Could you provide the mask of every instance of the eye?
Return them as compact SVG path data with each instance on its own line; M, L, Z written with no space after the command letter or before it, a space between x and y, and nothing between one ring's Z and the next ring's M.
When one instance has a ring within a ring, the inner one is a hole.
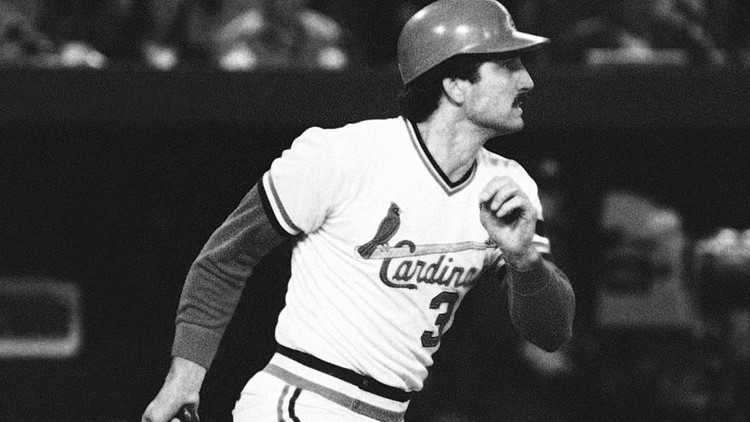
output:
M524 69L524 67L520 59L521 58L514 58L506 60L504 66L510 71L519 71L523 69Z
M495 66L494 69L500 71L514 72L522 70L524 67L521 62L520 58L514 57L513 58L501 59L494 61Z

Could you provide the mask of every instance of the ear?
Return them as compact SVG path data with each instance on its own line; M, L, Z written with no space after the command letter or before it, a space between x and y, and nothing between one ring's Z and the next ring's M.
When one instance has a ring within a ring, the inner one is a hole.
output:
M466 91L470 83L465 80L457 78L444 78L442 82L443 86L443 90L448 100L455 105L461 105L465 101Z

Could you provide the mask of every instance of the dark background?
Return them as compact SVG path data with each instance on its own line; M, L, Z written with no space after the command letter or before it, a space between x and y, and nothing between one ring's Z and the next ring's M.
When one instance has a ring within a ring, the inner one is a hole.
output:
M331 127L361 119L396 116L395 98L399 85L397 74L388 71L333 74L298 72L235 74L204 72L17 70L0 71L0 273L7 275L42 275L75 281L84 293L84 344L80 355L68 360L0 360L0 414L3 420L88 421L136 420L160 387L169 366L174 314L184 276L203 243L282 150L309 125ZM564 169L556 184L565 190L571 211L567 254L575 257L567 267L578 296L578 326L586 331L593 306L592 260L596 259L595 220L602 192L617 186L640 190L681 212L688 235L697 238L719 227L750 228L748 166L750 159L750 74L729 69L612 66L596 68L549 68L533 74L537 87L524 110L527 126L523 132L487 143L489 149L516 159L532 170L539 159L556 158ZM261 368L274 349L273 329L285 289L289 248L285 244L260 265L250 282L204 386L201 409L205 421L226 421L246 378ZM496 384L480 376L472 380L456 379L455 391L469 384L496 386L486 396L502 400L514 386ZM593 394L575 397L581 407L603 406ZM452 331L446 338L446 354L455 349L450 342L468 341ZM418 420L424 407L418 400L411 415ZM595 380L584 376L575 386L597 385Z

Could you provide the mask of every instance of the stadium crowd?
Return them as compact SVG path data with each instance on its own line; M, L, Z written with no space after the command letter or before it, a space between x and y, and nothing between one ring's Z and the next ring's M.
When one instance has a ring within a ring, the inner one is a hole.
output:
M82 0L0 0L0 63L5 66L80 67L98 68L126 65L143 65L165 70L181 66L209 66L231 71L246 71L261 68L299 67L338 70L363 66L370 68L393 67L397 34L408 16L429 2L425 0L383 0L363 2L336 0L122 0L112 1ZM503 1L515 18L518 28L551 37L554 41L545 58L555 63L608 63L728 65L750 66L750 6L742 0L641 0L633 1L543 0L523 1Z

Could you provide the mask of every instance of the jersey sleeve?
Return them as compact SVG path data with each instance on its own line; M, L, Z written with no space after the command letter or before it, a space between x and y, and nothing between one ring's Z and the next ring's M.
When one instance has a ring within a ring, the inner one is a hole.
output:
M293 142L292 146L273 162L270 168L263 176L262 183L272 214L271 216L284 231L291 235L313 232L322 224L336 200L336 190L344 181L341 175L341 166L337 166L338 153L331 139L325 135L325 130L318 128L310 128Z
M535 232L532 239L532 244L539 253L551 258L551 247L549 239L546 234L543 210L538 191L538 186L531 176L524 170L520 164L513 162L515 170L517 174L516 179L519 184L526 193L532 204L537 209L537 222Z

